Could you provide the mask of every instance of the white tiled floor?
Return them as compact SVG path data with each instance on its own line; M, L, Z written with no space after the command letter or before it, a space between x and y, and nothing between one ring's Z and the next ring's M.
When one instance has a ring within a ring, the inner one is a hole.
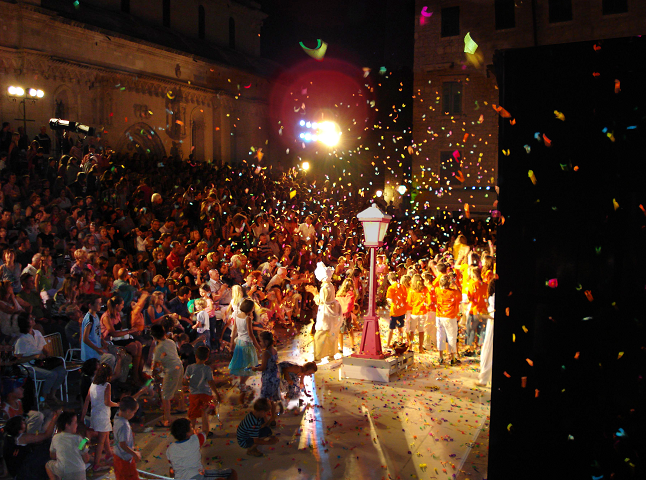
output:
M479 364L468 359L459 367L437 367L437 355L424 355L415 357L415 365L390 384L381 384L339 379L340 360L320 366L313 385L307 384L313 395L309 403L280 417L275 430L281 441L273 447L260 447L266 454L264 458L248 457L235 441L236 427L246 411L234 403L233 389L229 392L220 409L223 427L214 429L215 435L203 450L203 461L207 468L235 468L241 479L267 480L381 479L479 479L486 478L488 442L489 389L475 387ZM160 475L169 475L164 451L171 440L169 433L158 430L152 433L136 435L136 442L144 457L139 468ZM280 360L306 361L311 358L311 337L305 334L293 335L288 344L279 349ZM252 382L259 390L259 376ZM213 416L212 427L217 422Z

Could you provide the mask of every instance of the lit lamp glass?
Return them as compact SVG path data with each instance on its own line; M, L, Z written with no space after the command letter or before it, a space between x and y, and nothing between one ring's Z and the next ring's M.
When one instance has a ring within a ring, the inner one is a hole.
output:
M358 214L357 217L362 223L364 230L364 245L367 247L379 247L383 245L383 241L387 232L388 225L392 217L390 215L386 215L378 209L375 203L372 206Z

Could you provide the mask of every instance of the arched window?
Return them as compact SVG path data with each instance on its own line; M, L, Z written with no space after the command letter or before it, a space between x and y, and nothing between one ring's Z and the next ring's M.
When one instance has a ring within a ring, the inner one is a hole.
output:
M204 39L205 37L205 9L203 5L198 6L198 38L200 39Z
M170 27L171 21L171 4L170 0L163 0L163 26L166 27Z
M233 17L229 17L229 48L234 49L235 49L236 40L235 29L235 21Z

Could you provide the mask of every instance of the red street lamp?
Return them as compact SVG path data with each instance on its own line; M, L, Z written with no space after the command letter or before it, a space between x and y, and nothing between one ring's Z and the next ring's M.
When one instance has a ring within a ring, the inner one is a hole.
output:
M393 218L389 215L385 215L374 203L372 206L358 214L357 217L362 223L364 231L364 246L370 249L369 301L367 314L364 318L363 332L360 349L359 353L351 355L354 357L363 358L382 359L386 356L382 351L378 319L375 313L376 301L375 295L377 286L376 281L376 254L375 249L383 245L383 241L387 231L389 222Z

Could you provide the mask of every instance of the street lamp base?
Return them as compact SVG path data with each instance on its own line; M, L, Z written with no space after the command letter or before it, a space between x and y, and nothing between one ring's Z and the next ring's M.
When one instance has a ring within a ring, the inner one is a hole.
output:
M378 359L383 359L389 356L382 351L378 320L377 316L371 315L373 316L366 316L364 319L362 338L359 352L350 356L357 358Z

